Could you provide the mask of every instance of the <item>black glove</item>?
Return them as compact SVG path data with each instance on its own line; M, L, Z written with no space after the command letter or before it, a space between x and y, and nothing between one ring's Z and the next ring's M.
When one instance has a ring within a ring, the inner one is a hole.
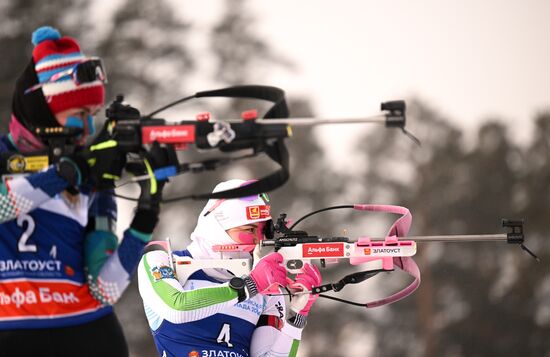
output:
M130 163L126 165L126 170L136 176L141 176L148 175L149 179L142 180L138 181L141 190L138 202L136 213L133 221L130 227L144 233L152 233L153 230L158 220L158 216L160 212L160 204L162 200L162 191L167 180L156 180L154 172L156 169L174 165L177 165L177 159L175 151L172 147L162 147L156 142L154 142L151 149L144 155L143 162L137 163Z
M115 188L115 181L119 180L126 162L126 153L121 152L119 148L116 140L107 140L90 146L87 156L87 163L89 166L89 182L95 187L99 189Z
M126 162L126 153L120 150L117 141L112 139L111 135L112 127L114 123L110 120L106 120L102 128L95 137L88 149L83 154L89 167L88 183L98 189L107 189L115 187L115 181L119 179Z
M114 188L114 181L120 176L126 160L126 155L120 152L117 142L111 139L111 128L114 122L107 120L104 124L100 132L97 134L89 148L79 150L72 154L61 158L56 167L58 174L68 182L71 188L88 182L98 189L109 188Z
M92 145L87 149L75 153L66 157L62 157L56 166L59 175L69 182L70 186L77 186L87 183L98 189L107 189L115 187L115 181L119 179L126 162L126 154L121 152L118 147L118 143L114 140L107 140Z

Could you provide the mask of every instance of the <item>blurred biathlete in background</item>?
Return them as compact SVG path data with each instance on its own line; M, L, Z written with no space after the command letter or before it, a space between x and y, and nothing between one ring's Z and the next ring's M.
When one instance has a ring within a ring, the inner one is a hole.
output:
M151 242L145 249L145 253L138 267L139 288L145 312L160 356L229 356L233 357L256 356L292 356L296 354L308 313L318 295L302 294L291 301L292 316L287 316L285 301L276 285L286 287L288 282L280 253L272 253L259 260L247 276L237 277L222 267L199 270L191 275L187 281L180 283L173 271L169 246L164 242ZM191 257L195 260L219 259L220 255L215 246L231 245L239 247L239 251L223 252L222 259L233 259L252 258L252 252L264 237L263 228L267 221L271 220L266 194L236 199L209 200L199 216L197 225L191 236L192 241L187 250L174 252L175 255ZM315 266L307 264L305 269L289 287L298 290L308 290L321 283L321 275ZM238 187L248 183L242 180L230 180L216 185L214 193Z
M128 350L123 333L112 307L126 288L139 261L143 247L149 242L158 219L162 183L157 192L150 192L148 180L143 185L141 199L132 222L120 244L115 234L116 204L110 193L125 164L125 156L119 153L115 142L101 142L101 133L89 149L67 154L56 163L39 172L23 175L3 175L0 191L0 356L128 356ZM105 72L101 60L84 56L75 40L69 37L62 37L58 31L50 27L42 27L34 32L32 59L16 83L8 135L0 136L0 152L4 161L49 148L36 134L34 129L50 127L72 127L81 129L72 142L81 150L88 137L94 133L94 116L104 103Z

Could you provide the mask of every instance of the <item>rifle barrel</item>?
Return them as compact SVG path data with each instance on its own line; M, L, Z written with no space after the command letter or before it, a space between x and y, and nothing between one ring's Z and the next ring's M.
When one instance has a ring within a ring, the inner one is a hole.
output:
M400 237L400 240L410 240L421 243L424 242L485 242L508 241L508 234L487 234L485 235L448 235L426 236L412 236ZM276 246L276 240L262 240L262 246ZM337 242L330 238L318 237L318 243ZM382 237L370 237L371 241L383 241L386 239ZM297 242L298 244L309 243L317 243L315 242ZM347 241L347 243L355 243L358 241Z
M310 126L328 124L338 124L361 123L378 123L385 124L388 117L384 114L367 117L341 118L313 118L307 117L280 119L257 119L255 123L272 125L281 124L285 124L293 126ZM227 120L222 120L230 123L242 123L243 119L229 119Z
M488 234L484 235L449 235L427 236L412 236L400 237L400 239L405 240L412 240L418 242L477 242L500 241L507 241L508 239L507 234ZM385 239L381 237L375 237L370 240L377 241L382 241Z

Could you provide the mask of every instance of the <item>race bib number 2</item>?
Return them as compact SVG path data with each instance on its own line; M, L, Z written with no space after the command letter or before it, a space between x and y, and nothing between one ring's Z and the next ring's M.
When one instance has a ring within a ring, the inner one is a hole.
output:
M29 238L33 234L35 227L35 222L31 215L24 214L17 217L17 222L18 226L24 229L24 231L18 241L18 252L28 252L37 253L37 245L28 243Z

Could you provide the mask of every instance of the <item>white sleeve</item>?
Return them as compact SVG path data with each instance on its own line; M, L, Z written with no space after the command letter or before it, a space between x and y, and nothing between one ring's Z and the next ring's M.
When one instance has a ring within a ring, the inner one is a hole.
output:
M272 316L276 319L280 319L283 327L276 323L270 323L259 326L254 331L251 342L251 357L277 357L296 356L303 329L292 326L291 324L284 320L285 308L284 299L281 297L273 297L268 299L263 315Z
M238 302L238 293L226 283L213 287L202 288L186 291L175 277L174 273L169 264L169 256L167 252L160 250L156 250L145 253L138 266L138 286L144 305L159 317L173 323L182 323L199 320L215 314Z

